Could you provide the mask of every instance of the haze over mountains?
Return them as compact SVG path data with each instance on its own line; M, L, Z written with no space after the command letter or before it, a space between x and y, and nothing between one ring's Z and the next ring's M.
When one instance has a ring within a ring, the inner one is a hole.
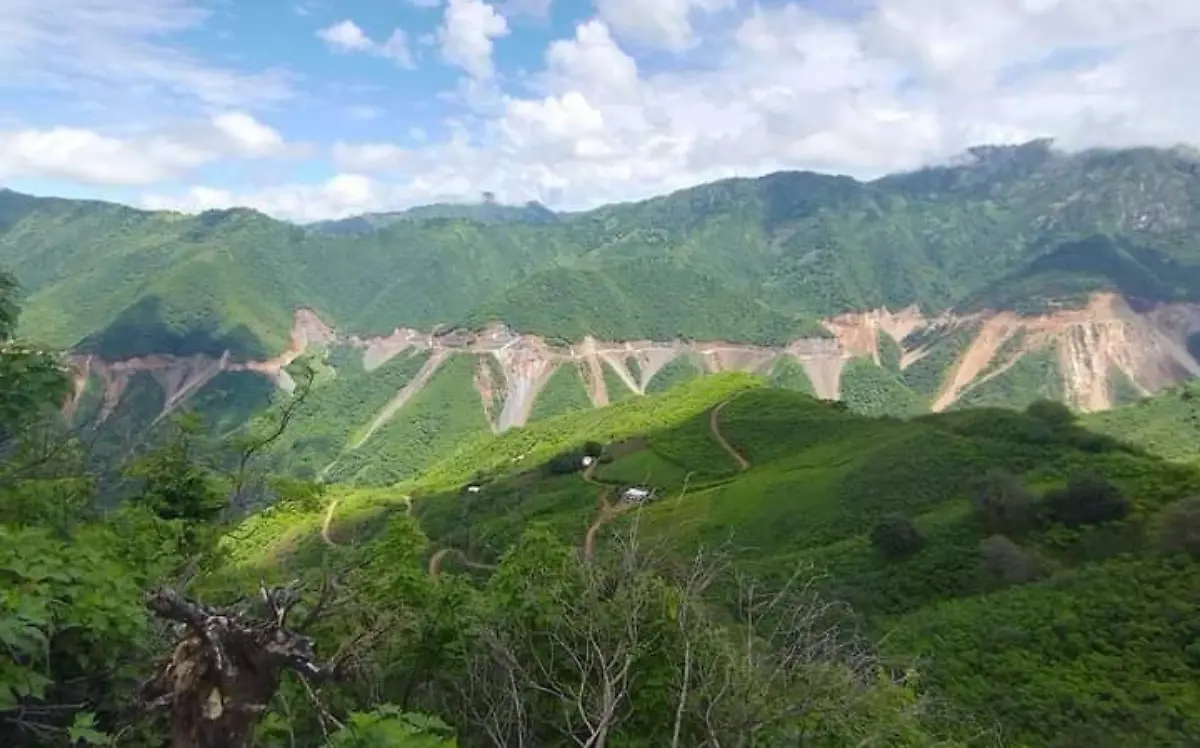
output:
M384 429L432 381L478 412L469 430L502 430L565 408L601 405L706 372L735 369L762 373L823 398L842 398L861 412L905 414L972 404L1022 405L1038 397L1055 397L1083 410L1098 410L1148 394L1200 372L1188 340L1200 323L1199 164L1187 149L1100 150L1069 154L1036 140L1024 145L975 147L956 164L866 182L803 171L716 182L646 201L559 216L539 206L440 206L299 228L242 208L188 215L136 210L117 205L0 193L0 266L10 267L28 294L23 331L34 339L75 352L85 371L79 388L96 387L101 413L112 413L139 371L159 381L159 419L213 385L244 374L288 385L287 368L298 356L331 346L342 369L350 361L366 379L392 361L421 360L375 409L346 427L357 439L325 448L327 461L374 438L407 439ZM447 367L461 353L473 360Z

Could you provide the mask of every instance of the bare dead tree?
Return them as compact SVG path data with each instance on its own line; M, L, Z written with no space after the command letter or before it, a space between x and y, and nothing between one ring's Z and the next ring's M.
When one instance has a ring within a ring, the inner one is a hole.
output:
M716 655L702 662L698 699L705 732L704 748L760 745L765 737L801 745L806 737L801 727L816 710L850 716L858 703L879 685L880 663L863 641L845 626L849 611L843 604L824 600L815 589L819 578L810 568L799 568L781 588L771 589L743 575L736 575L738 636L714 651Z
M508 650L493 632L485 631L480 642L485 651L483 655L472 658L468 665L466 681L458 688L468 721L486 737L490 745L520 748L534 744L523 683L519 676L521 670L510 659Z
M273 429L265 435L247 442L239 452L235 469L231 472L232 491L230 501L231 506L236 509L242 508L245 501L245 491L249 468L254 458L281 438L292 421L308 399L315 379L315 370L306 365L303 374L303 380L281 412Z
M555 611L556 624L549 626L531 626L523 622L494 622L484 626L470 671L473 680L464 691L468 719L496 746L538 745L529 711L539 704L560 716L551 727L570 743L586 748L604 748L631 708L633 677L639 659L652 645L653 636L645 625L658 601L646 581L653 555L639 548L636 528L616 538L615 551L601 561L581 559L569 572L567 584L547 590L549 608Z
M170 710L172 748L248 748L254 727L265 713L286 671L296 674L315 705L323 725L337 723L320 702L317 692L321 684L344 675L356 649L381 631L372 629L349 641L328 661L318 662L313 639L303 633L323 615L334 596L337 583L326 579L316 601L307 606L295 627L288 619L301 607L304 587L298 582L272 588L260 584L258 606L242 604L220 609L187 599L172 588L161 588L147 595L145 604L156 616L175 625L175 643L154 677L144 685L143 696L147 707Z

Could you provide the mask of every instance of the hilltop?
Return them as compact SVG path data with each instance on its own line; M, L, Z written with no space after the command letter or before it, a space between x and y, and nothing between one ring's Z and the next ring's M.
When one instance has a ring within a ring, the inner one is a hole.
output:
M980 726L996 725L1009 745L1071 745L1105 736L1098 745L1142 744L1183 745L1200 735L1191 705L1200 697L1190 618L1172 614L1196 604L1200 566L1164 551L1158 528L1163 511L1200 490L1200 473L1082 428L1064 411L1042 403L1024 413L988 408L925 416L909 421L861 416L795 392L769 388L761 378L725 373L601 410L562 415L497 437L475 439L420 477L384 491L341 494L325 511L272 511L254 518L229 546L246 563L309 564L329 541L368 549L389 517L410 512L430 539L431 569L486 577L531 526L543 527L587 556L614 543L635 524L643 542L684 557L699 548L730 547L738 568L769 584L782 584L796 568L819 572L821 592L850 603L859 619L896 662L916 661L922 690L950 700L979 721L959 724L964 741ZM1062 490L1086 492L1081 476L1099 475L1127 504L1110 516L1066 514ZM1011 514L989 519L975 508L984 475L998 471L1013 481ZM920 543L892 557L879 550L875 529L898 516L915 528ZM629 485L653 488L656 498L644 504L620 500ZM583 468L589 441L604 446L598 467Z
M957 164L864 182L816 173L778 173L755 179L728 179L645 201L555 215L538 206L438 206L364 218L348 230L294 226L242 208L193 216L136 210L117 205L0 193L0 266L13 270L28 297L21 332L45 344L71 350L81 370L73 413L97 417L136 411L135 422L152 424L183 406L203 409L229 429L289 391L298 359L316 361L324 375L313 405L338 424L306 436L305 470L379 482L414 473L461 437L656 391L696 375L732 369L753 372L867 414L909 415L976 405L1022 406L1045 396L1091 412L1130 402L1200 373L1191 345L1200 317L1200 259L1196 256L1200 178L1194 158L1182 150L1137 149L1069 154L1038 141L1019 146L974 148ZM395 465L372 477L355 466L430 438L430 416L445 435L429 453L382 460Z

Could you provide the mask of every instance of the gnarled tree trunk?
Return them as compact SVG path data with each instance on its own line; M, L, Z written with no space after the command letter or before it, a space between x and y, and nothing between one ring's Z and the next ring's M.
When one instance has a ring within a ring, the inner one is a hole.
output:
M308 683L323 680L336 673L336 663L317 665L311 639L288 628L288 616L300 599L296 584L274 589L259 588L266 616L256 616L247 609L229 610L216 609L185 599L174 590L164 587L147 596L146 606L159 617L177 624L177 639L169 658L144 690L150 706L169 710L172 723L171 748L249 748L255 727L278 688L285 669L293 671ZM324 593L296 629L303 630L316 618L328 597Z

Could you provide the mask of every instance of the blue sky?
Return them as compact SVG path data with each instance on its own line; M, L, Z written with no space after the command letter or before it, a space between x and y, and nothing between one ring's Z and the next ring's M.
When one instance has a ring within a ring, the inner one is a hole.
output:
M863 178L951 159L971 145L1054 136L1062 148L1200 142L1200 92L1192 78L1200 45L1200 3L1147 0L507 0L0 0L0 184L32 193L107 199L156 208L188 211L245 204L286 219L306 221L441 200L473 199L486 189L509 203L535 199L565 209L635 199L721 177L795 168L846 173Z

